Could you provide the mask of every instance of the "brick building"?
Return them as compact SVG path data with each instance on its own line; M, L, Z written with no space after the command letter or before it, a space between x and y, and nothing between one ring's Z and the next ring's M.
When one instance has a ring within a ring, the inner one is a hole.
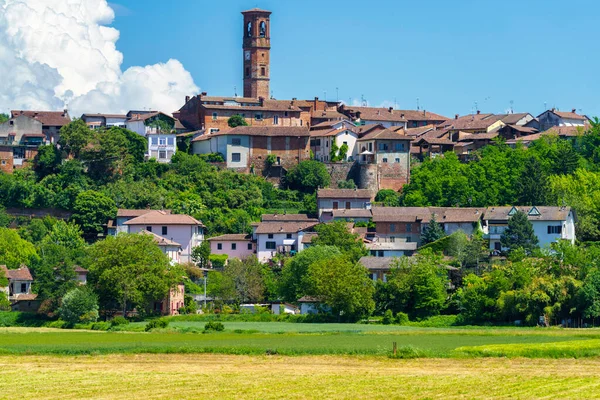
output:
M269 88L270 76L270 11L255 8L243 12L244 26L243 49L244 58L243 62L244 90L244 97L251 98L270 98L270 92Z
M0 125L0 170L7 173L12 173L13 169L22 167L36 156L40 145L44 144L45 138L43 131L42 123L37 119L21 114L19 114L15 117L11 118Z
M264 174L273 168L286 170L302 161L309 159L309 131L307 127L245 127L241 126L225 131L199 136L192 141L192 154L200 154L221 153L225 159L228 168L233 168L245 172L253 172L259 174ZM275 156L274 162L271 167L267 165L267 158L270 154Z

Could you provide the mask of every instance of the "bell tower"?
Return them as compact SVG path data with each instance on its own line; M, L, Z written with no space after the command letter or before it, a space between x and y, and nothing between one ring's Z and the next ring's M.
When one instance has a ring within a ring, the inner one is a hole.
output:
M242 12L244 21L243 56L244 97L253 98L261 98L268 99L270 95L269 85L270 81L270 13L272 12L256 8Z

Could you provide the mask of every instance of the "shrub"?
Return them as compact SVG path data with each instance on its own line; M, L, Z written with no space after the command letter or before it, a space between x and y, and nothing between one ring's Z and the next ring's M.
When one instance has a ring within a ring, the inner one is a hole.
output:
M112 324L107 322L96 322L91 325L90 329L96 331L107 331L110 327L111 329Z
M406 325L408 322L409 324L409 318L407 314L403 312L398 312L396 315L395 319L395 323L401 325Z
M209 322L205 324L204 331L206 332L210 331L214 331L219 332L224 330L225 329L223 324L220 322L209 321Z
M158 329L163 329L168 327L169 323L167 320L161 319L156 319L147 323L145 330L147 332L153 329L160 328Z
M224 254L223 255L211 254L209 257L209 259L213 268L223 268L228 258L228 255Z
M382 322L384 325L388 325L393 323L394 318L392 310L388 309L389 310L386 310L383 317Z
M110 326L112 327L124 325L128 325L129 323L129 322L125 317L121 316L115 316L110 322Z
M63 297L61 306L58 311L61 319L71 324L94 322L98 319L98 298L88 287L82 287L71 290Z
M187 295L186 294L184 298L185 310L185 314L196 314L197 312L198 306L196 302L192 296Z

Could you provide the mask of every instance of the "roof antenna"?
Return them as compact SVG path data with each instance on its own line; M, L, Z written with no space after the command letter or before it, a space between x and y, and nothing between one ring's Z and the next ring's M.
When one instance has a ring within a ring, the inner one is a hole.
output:
M417 106L417 111L421 110L420 109L419 99L418 96L416 100Z
M325 89L324 94L324 100L327 101L327 92Z
M510 100L510 114L514 114L514 108L513 110L514 101L512 100Z
M399 108L397 106L397 99L398 98L394 97L394 109L395 109Z
M336 102L339 102L339 89L340 88L336 87Z
M238 97L237 92L237 88L238 87L234 86L234 97Z
M364 97L365 96L361 94L361 106L367 106L368 104Z

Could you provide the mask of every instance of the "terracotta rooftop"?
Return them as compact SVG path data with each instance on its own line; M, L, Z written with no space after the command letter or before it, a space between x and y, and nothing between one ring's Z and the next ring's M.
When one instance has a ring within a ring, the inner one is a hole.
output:
M527 214L530 221L562 221L566 220L572 208L567 206L563 207L539 206L531 207L533 206L507 206L505 207L488 207L485 212L485 220L506 221L511 217L511 210L514 208Z
M318 189L317 194L317 199L321 198L338 199L371 199L372 195L371 191L367 189Z
M318 220L313 218L309 218L307 214L264 214L260 217L262 222L318 222Z
M448 119L448 117L443 116L430 112L423 110L395 110L393 111L405 115L405 118L409 121L444 121Z
M23 115L39 120L43 125L48 126L56 126L61 127L70 123L71 120L67 111L36 111L16 110L12 110L11 115L13 118L18 116Z
M36 300L38 296L37 294L24 293L20 293L12 296L12 300L15 301L29 301Z
M424 223L429 223L433 214L438 223L460 223L475 222L479 220L485 212L485 208L455 207L386 207L376 206L371 209L374 222L411 222L420 221Z
M359 107L355 106L345 106L340 110L346 114L350 114L355 118L359 117L357 113L360 113L360 119L368 121L397 122L406 122L407 120L403 112L399 110L395 110L391 108Z
M314 232L307 232L303 235L302 239L302 243L305 244L310 244L314 238L318 236L318 233Z
M368 133L361 137L358 141L377 140L396 140L411 141L414 139L394 131L387 129L382 130L374 130Z
M253 238L252 237L251 235L243 234L226 234L218 236L217 236L207 239L209 241L249 241Z
M0 265L0 271L4 272L5 277L10 280L14 280L33 281L33 278L28 267L24 265L17 269L9 269L4 265Z
M501 118L501 121L508 125L513 124L515 124L522 119L531 114L528 113L513 113L511 114L507 114Z
M372 214L370 209L339 209L331 211L334 218L371 218Z
M185 225L204 226L201 222L188 215L180 214L173 214L160 210L154 210L132 219L124 223L126 225Z
M328 129L312 130L310 132L310 136L313 137L324 137L335 136L339 134L344 134L347 132L355 135L357 134L353 131L355 130L344 128L346 129L334 129L326 130Z
M151 236L157 245L161 247L168 246L174 246L181 247L181 244L154 233L146 230L141 230L139 234Z
M129 120L129 122L144 121L145 121L150 118L154 117L158 115L163 115L169 118L174 120L175 119L171 116L162 112L150 112L152 113L137 114Z
M573 111L569 112L565 112L556 110L548 110L551 112L562 118L567 119L583 120L587 120L586 116L582 116Z
M244 126L239 126L225 131L221 131L214 133L201 135L192 140L193 142L208 140L215 137L230 135L251 136L260 136L283 137L309 137L309 131L307 127L284 127L264 126L260 127Z
M483 140L490 140L499 136L498 132L491 132L487 133L465 134L459 141L464 141Z
M255 233L258 234L265 234L288 233L296 233L313 227L319 223L317 222L261 222L257 227Z
M87 114L82 114L80 118L82 119L88 117L97 117L110 118L121 119L125 119L128 117L124 114L109 114L95 113L97 114L85 113Z
M289 100L275 100L271 99L263 101L261 106L260 101L256 99L233 98L226 100L219 100L219 98L213 98L203 97L201 107L208 109L216 109L250 111L256 112L265 111L284 111L299 112L303 111L299 107L295 105ZM239 104L205 104L208 102L215 102L219 103L223 102L235 102Z

